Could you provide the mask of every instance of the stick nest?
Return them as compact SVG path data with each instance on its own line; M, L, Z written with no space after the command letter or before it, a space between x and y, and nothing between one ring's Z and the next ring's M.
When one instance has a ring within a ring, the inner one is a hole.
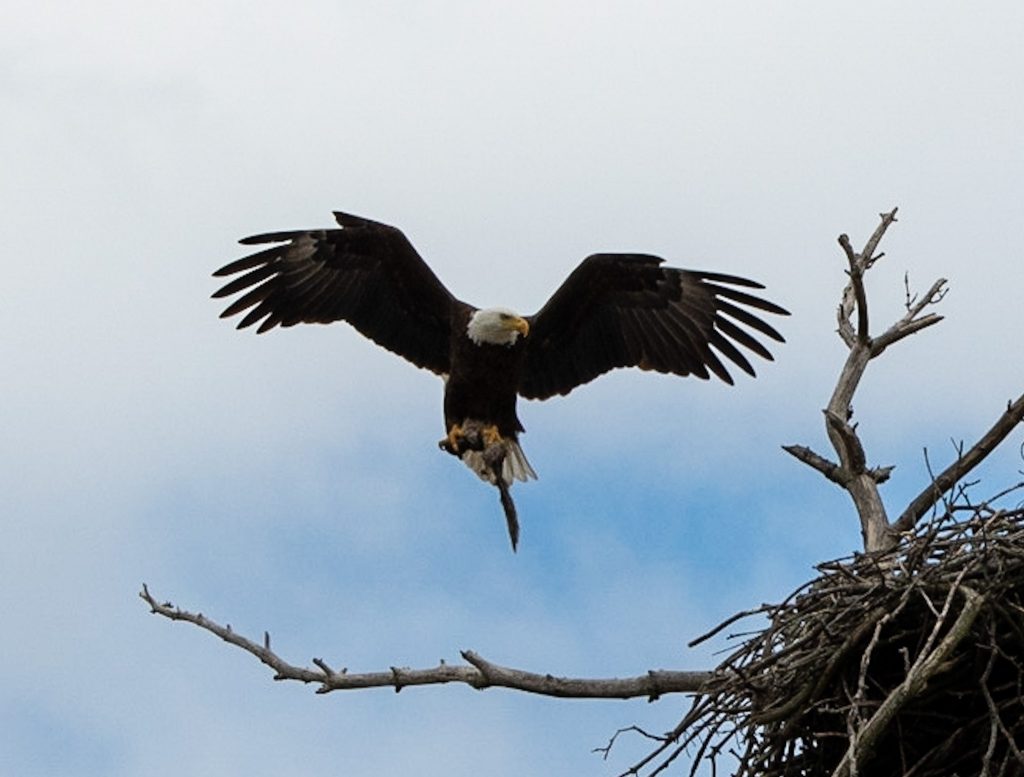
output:
M692 775L703 762L731 753L740 763L735 775L856 775L922 777L961 775L1024 775L1024 525L1024 510L998 511L977 508L964 520L950 514L921 528L891 552L843 559L818 566L821 575L792 594L783 604L761 607L769 625L750 636L722 663L685 718L641 766L655 766L651 775L664 769L683 751L694 757ZM700 640L725 628L734 618Z

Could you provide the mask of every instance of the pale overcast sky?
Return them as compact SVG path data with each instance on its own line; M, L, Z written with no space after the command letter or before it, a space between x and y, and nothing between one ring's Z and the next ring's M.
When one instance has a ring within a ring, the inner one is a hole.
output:
M868 2L86 3L8 0L0 33L0 212L8 246L0 298L0 485L4 539L0 546L0 775L616 775L648 745L625 737L606 763L590 751L623 725L670 729L688 702L569 702L457 687L313 695L311 688L276 683L257 661L200 630L151 617L135 595L141 585L257 638L267 628L280 655L298 664L317 656L354 671L430 666L470 648L499 663L564 675L634 675L653 668L709 668L721 643L689 652L684 643L737 610L783 597L821 562L858 548L857 520L842 493L779 450L787 442L828 450L820 419L845 352L832 330L845 262L834 239L845 230L860 246L884 209L901 208L869 286L876 328L902 314L904 272L916 290L949 277L943 324L900 345L871 368L855 406L873 465L898 465L883 494L895 512L927 482L921 451L948 462L951 438L976 438L1024 387L1020 350L1024 179L1024 6L1018 3ZM440 382L340 326L298 328L258 337L219 320L211 271L242 253L235 239L258 231L326 226L339 208L400 226L456 296L533 313L584 255L617 250L658 253L677 265L754 276L791 312L775 362L734 386L621 371L551 403L523 403L524 447L541 480L515 489L524 535L513 557L494 492L435 447L443 431ZM982 472L992 491L1020 476L1019 432Z

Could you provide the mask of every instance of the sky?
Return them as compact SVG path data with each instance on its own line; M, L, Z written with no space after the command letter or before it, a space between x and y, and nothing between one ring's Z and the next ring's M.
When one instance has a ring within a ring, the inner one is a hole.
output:
M820 417L845 356L833 315L845 280L839 233L862 245L884 210L901 208L867 284L875 333L903 314L905 273L915 291L948 277L942 324L905 341L871 365L853 405L871 465L897 465L882 494L894 515L928 482L923 450L937 468L952 460L954 441L976 439L1024 388L1016 335L1024 323L1019 227L1024 213L1024 8L1018 3L508 2L12 2L0 30L0 218L7 248L0 294L0 522L0 775L615 775L647 751L647 741L623 736L606 762L592 752L624 725L665 732L680 718L688 700L567 701L461 686L328 693L279 682L253 658L198 629L152 616L136 595L144 581L155 594L257 638L267 629L280 656L303 666L316 656L355 672L458 661L463 648L503 665L568 676L633 676L654 668L709 669L727 639L690 651L685 643L737 611L782 598L814 573L813 565L859 548L858 520L844 494L779 448L797 442L830 454ZM522 402L523 446L541 479L514 489L523 527L519 553L511 554L495 492L435 447L443 431L440 382L337 324L253 334L219 320L212 270L243 254L235 240L260 231L328 226L336 208L399 226L458 298L534 313L582 257L601 250L658 253L675 265L756 277L793 316L779 324L788 342L734 386L621 370L549 403ZM979 470L979 499L1021 478L1020 430Z

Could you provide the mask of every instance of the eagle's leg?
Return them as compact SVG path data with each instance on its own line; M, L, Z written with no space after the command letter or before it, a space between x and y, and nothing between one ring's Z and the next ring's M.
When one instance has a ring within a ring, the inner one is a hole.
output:
M458 424L453 424L451 428L449 429L446 440L448 449L453 453L458 454L464 439L464 435L461 426Z
M490 425L482 427L481 434L485 448L495 444L501 441L502 437L496 425Z
M461 454L461 449L465 438L461 426L457 423L452 425L448 431L446 436L440 440L438 444L441 449L453 455L458 456Z

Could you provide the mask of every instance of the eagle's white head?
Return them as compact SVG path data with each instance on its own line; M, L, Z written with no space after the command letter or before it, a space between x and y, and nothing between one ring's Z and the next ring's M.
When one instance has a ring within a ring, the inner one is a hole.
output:
M476 310L469 319L466 334L476 345L501 345L510 346L514 344L520 336L526 336L529 331L529 322L510 309L498 307Z

